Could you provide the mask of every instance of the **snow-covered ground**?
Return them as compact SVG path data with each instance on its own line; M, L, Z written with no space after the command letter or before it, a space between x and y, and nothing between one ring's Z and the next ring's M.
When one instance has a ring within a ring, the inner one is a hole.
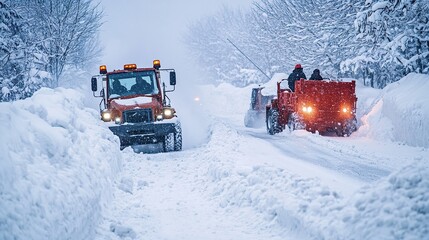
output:
M412 74L382 90L369 89L357 83L359 129L348 138L325 137L303 131L287 132L271 136L262 129L245 128L242 122L249 104L251 87L240 89L226 84L200 87L199 103L187 105L193 110L184 109L182 119L185 149L180 152L151 154L134 152L131 147L119 152L117 139L100 123L97 111L83 107L82 95L75 90L61 89L51 90L43 89L30 99L16 102L0 104L0 133L0 239L295 239L427 239L429 235L429 107L429 75ZM197 144L186 144L186 137L205 131L208 138Z

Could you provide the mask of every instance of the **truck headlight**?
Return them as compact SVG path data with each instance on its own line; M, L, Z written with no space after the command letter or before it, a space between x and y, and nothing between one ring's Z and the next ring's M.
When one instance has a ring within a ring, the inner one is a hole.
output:
M351 112L348 107L343 107L341 110L342 113L346 114L347 113L351 113Z
M174 111L172 108L164 108L163 111L163 117L167 119L169 119L173 117Z
M121 117L117 116L119 117L115 117L115 122L116 124L120 124L121 122Z
M303 110L303 112L307 113L311 113L313 110L314 109L310 106L306 107L304 106L302 110Z
M111 117L112 117L111 113L107 110L105 112L104 110L101 114L102 118L102 120L106 122L111 121Z

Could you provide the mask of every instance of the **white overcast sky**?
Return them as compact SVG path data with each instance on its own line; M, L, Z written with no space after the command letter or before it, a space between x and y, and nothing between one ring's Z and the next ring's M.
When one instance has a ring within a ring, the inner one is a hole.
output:
M178 76L178 83L181 79L192 77L192 68L189 63L189 55L184 45L184 36L190 23L197 21L205 16L211 15L219 11L224 5L236 8L247 9L251 6L252 0L160 0L156 1L150 0L101 0L101 6L104 12L104 23L101 33L101 38L104 49L104 55L102 58L102 64L106 64L109 70L121 68L126 63L135 63L139 66L151 66L153 59L160 59L163 68L175 68Z

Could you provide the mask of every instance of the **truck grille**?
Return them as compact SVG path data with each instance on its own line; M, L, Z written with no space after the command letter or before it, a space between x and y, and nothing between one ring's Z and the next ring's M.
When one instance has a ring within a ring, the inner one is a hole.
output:
M124 122L129 123L144 123L151 122L152 120L152 113L151 109L136 109L132 110L124 111L123 115L124 117Z

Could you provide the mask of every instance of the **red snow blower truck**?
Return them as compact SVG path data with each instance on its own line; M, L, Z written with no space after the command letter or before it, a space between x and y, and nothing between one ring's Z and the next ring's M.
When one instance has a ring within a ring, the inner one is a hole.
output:
M357 129L356 112L356 106L357 98L355 92L356 81L344 82L328 80L307 80L301 79L295 82L295 93L287 88L280 87L288 84L280 84L287 79L284 79L277 82L277 97L272 100L270 104L266 106L266 124L268 133L272 135L283 131L288 126L291 131L298 129L304 129L314 133L317 131L322 134L329 132L334 132L339 136L349 136Z

